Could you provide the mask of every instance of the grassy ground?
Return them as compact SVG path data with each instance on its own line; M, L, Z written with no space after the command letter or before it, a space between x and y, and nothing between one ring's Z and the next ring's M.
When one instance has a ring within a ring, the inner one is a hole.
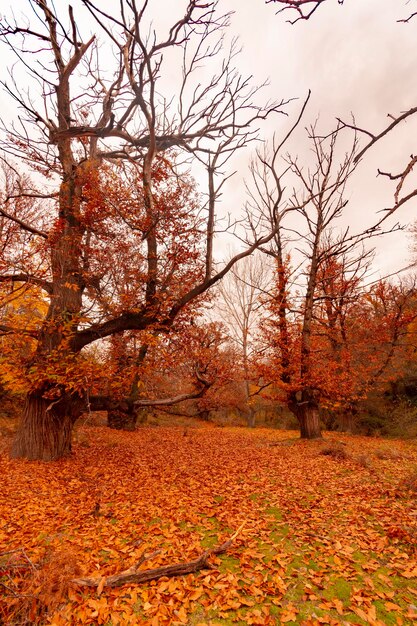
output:
M134 433L113 432L103 427L83 426L76 431L73 457L51 463L8 460L9 429L3 427L0 496L0 620L9 624L101 624L105 625L226 624L355 624L396 625L417 623L417 442L388 441L326 433L324 442L301 442L295 432L255 429L215 428L194 423L192 427L144 427ZM140 569L190 560L231 536L244 521L245 525L226 554L211 558L211 568L185 576L115 589L92 590L71 584L71 579L85 573L101 579L134 565L143 555L153 555Z

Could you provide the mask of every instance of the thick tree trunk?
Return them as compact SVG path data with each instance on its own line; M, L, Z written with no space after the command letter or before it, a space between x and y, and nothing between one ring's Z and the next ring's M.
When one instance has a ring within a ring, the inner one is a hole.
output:
M108 412L107 425L111 428L121 430L134 431L136 427L137 416L135 408L133 405L131 406L124 402L123 403L115 404L109 406Z
M81 413L80 401L67 397L55 401L44 398L40 392L29 394L26 400L23 413L12 448L12 458L25 458L31 460L38 460L49 461L69 455L71 451L71 435L74 422Z
M297 416L300 426L300 437L304 439L314 439L322 437L319 410L316 404L306 404L299 408Z
M300 395L300 398L293 396L289 399L288 404L289 408L297 418L300 426L300 437L303 439L313 439L322 438L319 407L317 400L314 395L310 390L303 390Z

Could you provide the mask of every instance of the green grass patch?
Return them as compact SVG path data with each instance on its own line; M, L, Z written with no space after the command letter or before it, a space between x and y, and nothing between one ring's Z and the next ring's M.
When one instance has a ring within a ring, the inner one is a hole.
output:
M288 524L284 523L273 527L275 528L270 532L269 536L271 540L275 543L281 543L283 539L287 538L287 537L290 533L290 528Z
M227 554L220 556L221 564L219 568L221 573L236 573L240 572L241 567L239 559L236 558Z
M374 603L377 613L377 618L381 621L387 626L398 624L397 619L398 613L394 611L387 611L382 600L376 600Z
M209 533L204 536L200 541L201 547L205 550L206 550L210 549L219 544L218 536L217 534L213 534Z
M347 581L343 578L339 578L335 577L329 581L329 586L325 589L322 592L323 597L330 600L336 598L344 602L348 602L349 600L354 586L352 582Z
M266 509L265 513L275 518L276 520L281 521L283 518L283 514L281 509L275 506Z

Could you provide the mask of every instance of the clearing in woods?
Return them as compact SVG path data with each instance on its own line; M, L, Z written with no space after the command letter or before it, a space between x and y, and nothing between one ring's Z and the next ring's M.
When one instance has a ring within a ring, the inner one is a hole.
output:
M4 442L0 464L0 578L1 586L0 623L65 625L72 624L116 625L215 624L412 624L417 618L417 444L327 433L323 442L298 441L296 432L212 427L176 428L142 428L133 434L86 426L77 430L73 457L49 463L9 460ZM209 556L210 566L195 573L117 588L106 587L107 576L122 572L142 560L138 570L189 561L231 537L240 526L240 531L225 554ZM96 577L98 588L82 587L69 582L84 575Z

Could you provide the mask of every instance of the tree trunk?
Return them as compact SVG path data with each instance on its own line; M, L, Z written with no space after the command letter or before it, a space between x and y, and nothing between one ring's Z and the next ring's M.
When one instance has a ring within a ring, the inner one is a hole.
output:
M250 428L255 428L256 424L256 413L253 407L248 407L247 410L247 426Z
M306 404L299 408L297 416L300 426L300 437L303 439L311 439L322 438L319 410L317 405L313 404Z
M352 433L354 431L356 415L357 415L357 408L348 408L344 411L343 411L340 417L340 430L344 432Z
M108 410L107 424L109 428L120 430L135 431L137 417L134 405L130 406L124 402L117 404L111 405Z
M94 395L89 398L91 411L107 411L107 426L112 429L133 431L135 429L138 417L138 411L134 404L130 399L126 400L115 400L108 396L94 396Z
M322 438L319 407L317 400L314 395L310 390L303 390L300 394L300 398L292 396L287 403L289 408L297 418L300 426L300 437L303 439L313 439Z
M57 400L45 399L40 392L28 394L25 404L22 417L16 434L11 453L13 458L25 458L31 460L38 460L49 461L67 456L71 453L71 435L74 422L81 413L81 403L75 399L65 396Z
M204 409L198 412L196 417L204 421L209 421L210 419L210 412L208 409Z

